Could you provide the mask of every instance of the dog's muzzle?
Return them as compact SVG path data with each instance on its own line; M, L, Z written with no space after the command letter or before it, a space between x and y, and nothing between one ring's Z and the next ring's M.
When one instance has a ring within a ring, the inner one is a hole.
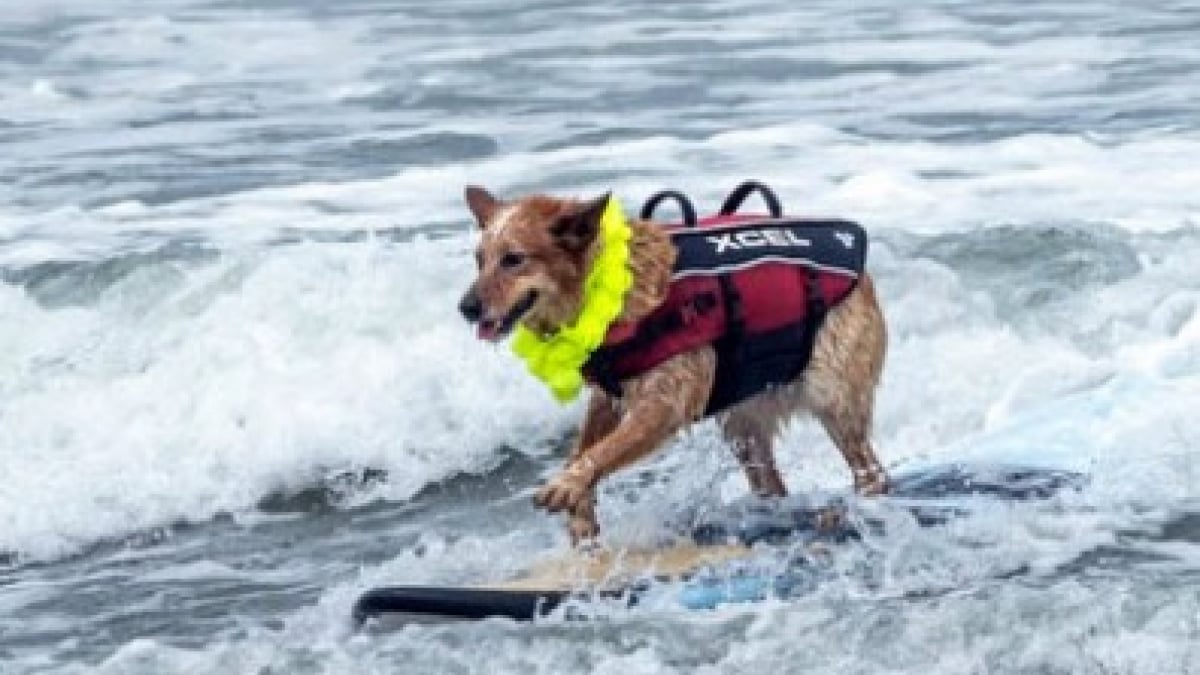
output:
M483 315L483 306L482 301L473 284L463 296L458 306L459 311L466 320L471 323L476 323L480 321Z
M459 303L459 310L467 321L477 325L477 337L492 342L499 341L508 335L519 321L536 303L538 296L537 290L531 290L503 316L498 318L489 316L484 307L482 300L472 286Z

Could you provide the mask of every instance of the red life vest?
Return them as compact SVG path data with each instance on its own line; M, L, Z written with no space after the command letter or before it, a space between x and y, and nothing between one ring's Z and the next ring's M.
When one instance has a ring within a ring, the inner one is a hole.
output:
M619 322L611 326L604 343L584 366L583 375L615 397L621 396L620 382L644 373L674 356L711 344L717 351L717 376L705 415L715 414L770 387L793 382L809 363L817 331L828 309L843 300L854 289L865 263L866 236L861 226L846 220L785 218L772 192L753 180L735 189L718 215L697 219L686 197L676 192L660 193L648 200L641 217L648 220L657 204L668 197L679 202L685 224L670 226L670 235L678 253L667 298L655 311L637 322ZM734 212L751 191L760 191L770 207L771 215L740 215Z

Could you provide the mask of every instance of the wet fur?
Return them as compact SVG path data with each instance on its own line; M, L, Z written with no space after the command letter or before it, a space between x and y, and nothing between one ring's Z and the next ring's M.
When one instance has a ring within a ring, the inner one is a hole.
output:
M885 325L870 276L865 274L845 300L830 311L816 339L810 365L793 384L764 392L719 415L718 422L756 495L784 496L787 489L775 466L773 445L784 423L801 412L810 412L821 422L851 470L856 490L867 495L887 491L887 477L870 443L875 388L880 380L886 348ZM703 414L716 374L716 356L713 348L705 347L673 357L647 373L623 382L624 397L618 402L593 387L579 436L563 471L539 491L534 501L547 510L568 512L572 542L594 538L599 530L594 507L594 486L600 479L650 454ZM596 252L595 232L577 231L562 224L577 225L592 217L597 228L604 199L584 202L533 195L505 205L478 188L468 188L467 201L483 228L480 277L472 288L491 314L501 314L515 305L529 288L536 288L539 300L521 321L534 330L548 333L578 315L583 281ZM620 319L636 320L655 310L666 298L676 251L662 228L650 222L631 221L630 265L635 279ZM529 268L519 275L501 273L492 262L511 249L529 253Z

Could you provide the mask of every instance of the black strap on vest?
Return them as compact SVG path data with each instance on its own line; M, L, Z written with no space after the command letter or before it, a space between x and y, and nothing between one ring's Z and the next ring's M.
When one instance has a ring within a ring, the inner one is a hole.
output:
M762 197L768 208L769 215L774 218L781 218L783 214L782 204L773 191L764 184L756 180L747 180L739 185L728 195L719 212L723 216L728 216L738 212L746 198L753 192L758 192Z
M720 274L718 280L725 308L725 334L713 344L717 359L713 384L706 407L705 416L727 407L737 396L737 379L743 359L743 340L746 330L745 315L742 298L729 274Z
M822 325L829 308L820 285L820 275L815 269L809 268L807 273L806 288L806 313L801 341L801 347L805 365L810 361L815 344L816 336Z
M735 342L740 341L745 333L745 318L742 299L731 277L727 274L720 274L718 279L726 311L726 327L725 336Z
M668 199L673 200L678 206L685 226L691 228L696 226L698 221L696 212L690 200L681 192L674 190L664 190L654 194L644 203L639 216L641 220L651 220L655 210L659 204Z
M811 267L807 269L806 286L806 312L809 317L821 317L827 312L828 308L827 303L820 285L820 273L814 268Z
M582 371L588 382L597 386L613 399L619 399L623 397L623 391L620 379L616 374L613 367L617 357L607 348L602 347L591 354L584 366Z

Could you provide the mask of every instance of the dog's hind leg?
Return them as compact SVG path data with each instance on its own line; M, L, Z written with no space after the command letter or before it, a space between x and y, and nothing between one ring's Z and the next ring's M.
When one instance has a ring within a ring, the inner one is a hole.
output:
M765 409L771 405L768 401L752 400L735 408L720 420L721 430L746 475L751 491L759 497L786 496L787 490L775 464L773 446L782 421L774 411Z
M813 358L803 377L803 392L806 405L822 423L852 471L856 490L863 494L879 494L887 491L887 476L870 443L875 392L882 370L886 349L886 329L870 277L864 275L858 286L845 301L830 312L816 341Z
M847 404L841 401L831 405L815 406L813 412L820 421L845 459L852 472L856 491L867 496L887 492L887 474L877 459L869 439L872 403L868 397L856 397L860 400Z

